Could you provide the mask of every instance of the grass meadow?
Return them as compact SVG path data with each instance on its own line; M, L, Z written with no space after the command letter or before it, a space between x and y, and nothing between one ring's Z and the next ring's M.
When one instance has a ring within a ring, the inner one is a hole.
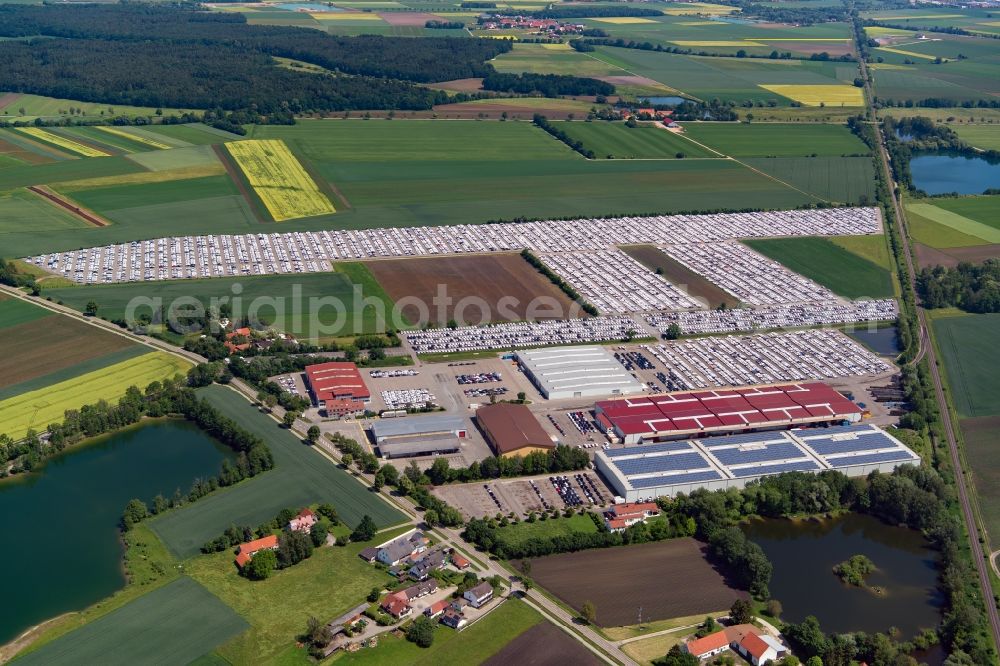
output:
M894 289L890 271L866 258L853 253L824 238L805 237L781 239L759 239L744 241L751 248L781 263L790 269L827 287L839 295L850 299L863 298L886 298L894 296Z
M1000 367L1000 314L983 314L951 317L934 318L933 327L946 369L953 404L961 417L969 418L1000 415L1000 384L995 380Z
M563 122L554 124L571 137L582 142L585 147L594 151L598 158L631 159L677 159L678 155L690 158L720 158L721 156L679 135L653 125L640 125L631 129L621 122L593 121L595 122Z
M814 155L825 157L837 157L845 155L865 155L871 153L866 145L844 126L820 124L699 122L687 122L682 124L686 136L723 154L735 157L806 157Z
M98 663L110 665L140 663L156 653L156 660L165 663L188 663L211 651L218 645L247 628L248 623L201 585L188 577L181 577L20 658L19 663L52 666L63 664Z
M256 525L272 517L283 508L304 506L328 501L336 507L341 518L350 526L354 526L368 513L381 528L401 522L405 516L344 471L252 405L239 392L217 385L199 389L199 395L206 399L225 415L237 421L244 428L264 439L271 449L275 462L275 468L235 486L220 490L205 498L150 521L150 527L177 558L184 559L196 555L205 542L217 536L232 523Z
M743 158L744 163L786 184L810 195L832 203L856 204L873 202L875 195L875 176L872 161L869 157L778 157L774 158Z

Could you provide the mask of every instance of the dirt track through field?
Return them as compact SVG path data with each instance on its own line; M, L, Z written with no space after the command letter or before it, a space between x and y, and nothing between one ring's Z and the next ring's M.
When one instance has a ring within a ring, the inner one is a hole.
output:
M704 555L705 546L694 539L684 538L651 543L546 556L531 561L531 575L535 582L577 610L588 600L596 606L598 625L604 627L636 625L640 606L644 621L698 615L729 607L736 598L749 598L745 592L729 587L721 574L709 564Z
M527 319L566 318L572 303L560 290L517 254L492 254L485 255L379 260L364 263L392 300L415 299L427 306L432 322L442 326L453 318L469 324L481 323L481 308L471 301L485 302L492 321L515 321ZM416 324L421 318L420 306L405 305L403 315ZM549 307L535 311L529 306L535 297L544 297ZM440 286L451 302L440 307L434 301ZM461 312L463 299L467 299L468 306Z
M27 187L28 190L40 196L49 202L69 212L78 217L91 226L100 227L105 227L110 225L109 221L101 217L92 211L81 207L71 200L56 193L44 186L37 186L33 185Z

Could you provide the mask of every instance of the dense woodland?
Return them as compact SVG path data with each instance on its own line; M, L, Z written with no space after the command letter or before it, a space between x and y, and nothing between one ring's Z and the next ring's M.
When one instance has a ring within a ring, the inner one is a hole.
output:
M494 70L485 62L512 47L504 40L386 38L381 36L335 37L313 29L248 25L242 15L201 12L175 6L129 5L48 6L0 5L0 37L58 37L69 38L0 42L0 88L94 102L158 107L252 109L262 113L382 108L416 110L446 101L445 94L415 86L411 83L485 76ZM331 70L336 75L296 72L278 67L271 56L299 60Z
M517 74L491 72L484 77L482 86L485 90L523 94L540 93L547 97L584 95L588 96L613 95L616 88L611 84L596 79L569 75L523 73Z
M940 266L932 268L923 268L917 276L917 289L925 307L930 308L957 307L970 312L979 313L993 313L1000 312L1000 259L987 259L982 265L963 263L954 268L947 268Z

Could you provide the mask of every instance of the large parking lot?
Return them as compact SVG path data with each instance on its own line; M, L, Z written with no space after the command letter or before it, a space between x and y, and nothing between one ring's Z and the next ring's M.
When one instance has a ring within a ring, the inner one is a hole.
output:
M458 508L468 518L481 518L498 514L526 516L531 512L552 509L576 508L607 505L612 502L614 494L593 471L582 471L512 479L502 479L464 484L457 484L435 487L432 492L441 499Z

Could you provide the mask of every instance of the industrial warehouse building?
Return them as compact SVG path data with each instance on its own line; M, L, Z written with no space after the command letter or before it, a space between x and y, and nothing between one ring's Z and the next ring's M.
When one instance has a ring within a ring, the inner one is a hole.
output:
M545 452L555 447L554 443L527 406L518 404L498 403L480 407L476 413L476 420L484 436L497 455L502 457L523 456L533 452Z
M372 436L381 456L385 458L395 458L428 455L456 453L460 450L461 440L467 437L468 422L463 418L449 415L430 415L403 418L378 420L371 427Z
M810 425L829 425L861 421L862 409L829 386L819 382L806 382L734 388L707 389L602 401L595 404L596 420L627 444L702 436L708 434L722 434Z
M613 395L629 395L643 392L644 388L605 348L598 346L569 346L519 351L516 358L527 375L545 398L550 399L598 397Z
M872 424L808 428L797 430L762 432L679 441L669 441L598 452L593 463L608 482L627 502L691 492L700 488L712 490L744 487L747 482L769 475L792 471L819 472L833 469L850 476L862 476L874 471L890 472L901 464L920 464L919 456L885 431Z
M328 362L308 366L304 369L309 390L316 405L330 416L343 416L349 414L363 412L371 397L370 392L363 380L356 365L349 362Z

